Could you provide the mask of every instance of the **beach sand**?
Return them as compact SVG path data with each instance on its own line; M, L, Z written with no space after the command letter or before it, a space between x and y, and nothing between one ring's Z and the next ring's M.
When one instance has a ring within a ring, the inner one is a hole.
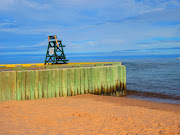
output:
M145 101L123 97L102 96L96 95L87 94L85 95L81 95L70 97L51 98L47 99L36 100L14 101L5 102L0 104L0 135L17 135L32 134L55 135L69 135L73 134L78 135L92 135L111 134L115 135L134 134L142 135L149 134L151 135L156 134L162 134L175 135L180 134L180 105L168 104Z

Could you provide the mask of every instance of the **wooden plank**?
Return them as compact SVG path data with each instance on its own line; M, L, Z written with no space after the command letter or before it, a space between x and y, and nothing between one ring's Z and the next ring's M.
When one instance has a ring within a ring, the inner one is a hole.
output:
M107 67L105 65L103 68L103 79L104 77L103 84L103 94L106 95L107 95Z
M16 96L16 100L21 100L22 94L22 71L17 71L17 83Z
M1 82L2 86L1 91L2 96L1 94L2 98L1 96L3 103L5 101L9 101L11 97L10 93L11 95L10 90L10 73L8 71L4 71L2 72L1 73Z
M98 85L97 80L98 75L96 74L98 74L98 70L96 66L94 69L94 94L98 94L98 90L97 83Z
M43 95L43 85L44 77L43 73L44 71L43 70L39 70L39 80L38 84L39 82L38 87L39 85L38 92L38 99L42 99Z
M76 83L77 87L77 94L80 95L81 93L81 72L80 68L77 68L77 72L76 77L77 75L76 81L77 79Z
M68 68L67 71L67 96L71 96L71 69Z
M14 71L10 71L10 84L11 96L10 100L16 100L16 72ZM1 98L0 100L1 102ZM0 73L1 73L1 72L0 71ZM0 78L1 78L1 77L0 76ZM0 81L1 81L1 80L0 79ZM0 83L0 85L1 85L1 84ZM0 89L0 91L1 91L1 90ZM1 95L1 94L0 93L0 95Z
M95 88L95 68L93 67L89 70L91 70L91 94L94 94Z
M51 78L52 76L51 81L51 90L52 94L51 92L51 97L55 97L55 84L56 86L55 82L56 78L55 77L55 70L53 68L51 71Z
M26 95L25 98L27 99L25 100L30 100L31 99L30 96L30 89L31 85L30 87L31 83L31 75L30 71L27 71L26 74L26 93L25 91ZM18 78L17 80L17 92L18 90ZM18 73L17 71L17 75L18 77Z
M77 91L78 87L77 85L78 85L77 81L78 75L77 77L78 71L76 67L74 70L74 95L77 95Z
M100 67L96 67L97 73L97 94L100 95L101 93L101 68Z
M35 88L34 90L35 86L35 71L31 70L30 73L30 80L31 78L30 83L30 98L31 100L35 99Z
M107 75L106 73L107 83L107 95L111 94L110 93L110 75L109 66L106 67L106 71Z
M119 89L117 89L118 77L118 73L117 66L114 66L114 73L115 77L114 84L114 90L115 92Z
M92 86L91 73L91 68L87 68L88 80L88 93L91 93L92 91Z
M42 97L44 98L48 98L48 70L43 70L43 86Z
M60 91L59 89L60 97L64 96L63 95L63 70L61 69L59 69L59 75L60 73L59 78L59 80L60 84L59 82Z
M62 72L62 85L63 91L62 95L63 97L67 97L67 69L63 69Z
M87 94L88 94L88 69L86 68L84 68L84 93Z
M70 80L71 80L70 84L71 88L70 86L71 92L71 96L74 96L74 69L71 69L70 72L71 73L70 76Z
M37 70L35 70L35 71L34 75L35 73L34 81L34 94L35 92L34 97L35 99L39 99L39 71Z
M123 66L123 77L124 89L123 94L126 95L127 94L126 83L126 68L127 67Z
M48 78L47 85L48 85L47 89L48 87L47 92L47 96L48 98L52 97L52 85L51 87L52 83L52 73L50 69L46 70L48 71Z
M121 76L121 82L120 80L121 84L121 92L123 93L124 82L123 77L123 66L121 66L121 74L120 72Z
M118 78L118 82L117 85L119 92L121 89L121 66L117 66L117 72L118 76L117 74Z
M80 86L81 91L80 89L80 94L84 94L84 84L85 86L84 82L85 84L84 78L85 80L85 74L84 76L85 72L85 69L84 68L80 68L81 78L79 79L81 80L80 83L81 88Z
M116 86L117 76L117 66L112 66L113 74L113 91L115 94L116 90Z
M60 74L59 76L59 70L57 69L55 69L55 80L54 78L55 84L55 97L59 97L60 86L59 83L60 83L59 80L60 76L59 78Z
M101 93L99 94L104 94L104 78L105 80L104 75L104 66L101 66L100 69L101 70L100 75L100 87Z
M26 71L22 71L21 76L22 80L21 78L21 100L25 100L26 98L25 99L26 93L25 88L26 88L25 84L26 86L25 82L26 76Z

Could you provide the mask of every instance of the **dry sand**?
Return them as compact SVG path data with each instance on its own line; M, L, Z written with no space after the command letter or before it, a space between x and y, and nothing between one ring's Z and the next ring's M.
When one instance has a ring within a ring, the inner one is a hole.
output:
M116 97L104 96L92 95L88 94L86 95L82 95L71 97L52 98L39 100L23 101L12 101L0 103L0 134L3 135L9 134L16 135L32 134L57 135L69 135L73 134L86 135L92 135L111 134L115 135L134 134L142 135L147 134L162 134L175 135L180 134L180 105L167 104L144 101L122 97Z

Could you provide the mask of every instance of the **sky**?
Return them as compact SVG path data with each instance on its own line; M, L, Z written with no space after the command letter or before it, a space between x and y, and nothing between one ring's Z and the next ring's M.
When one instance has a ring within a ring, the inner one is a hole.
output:
M35 60L41 56L44 61L48 43L48 35L57 35L58 39L61 40L64 45L66 45L65 50L66 55L70 57L76 56L78 57L91 55L112 56L147 55L180 55L180 0L53 0L49 1L45 0L0 0L0 58L0 63L3 63L11 59L11 61L21 58L33 58L30 60Z

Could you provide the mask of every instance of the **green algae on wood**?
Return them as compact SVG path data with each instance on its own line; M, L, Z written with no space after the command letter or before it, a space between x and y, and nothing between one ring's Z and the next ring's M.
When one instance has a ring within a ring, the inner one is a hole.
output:
M85 83L84 85L85 80L84 82L85 77L84 73L85 75L85 68L80 68L80 76L81 74L80 83L80 94L84 94L84 87Z
M16 100L16 72L15 71L10 71L10 89L11 91L10 92L12 93L10 95L11 95L11 97L10 100ZM25 82L25 79L24 79ZM1 101L1 98L0 101ZM0 78L2 78L0 77ZM2 95L0 94L0 95ZM0 91L1 91L1 90ZM1 93L1 92L0 92Z
M35 86L35 71L31 70L30 73L30 98L31 100L36 98L34 98L35 96L35 88L34 90Z
M44 98L48 98L48 70L43 70L43 78L45 78L41 81L43 85L42 97Z
M51 83L50 81L51 85L51 97L55 97L55 84L56 86L55 82L56 78L55 77L55 70L53 68L51 71Z
M21 99L22 93L22 71L17 71L17 82L16 95L16 100L23 100Z
M125 96L127 94L126 83L126 68L127 67L123 66L123 87L124 85L123 90L124 90L123 93Z
M25 100L26 99L25 95L26 93L25 88L26 90L26 84L25 86L26 82L26 71L22 71L21 76L22 80L21 81L21 100Z
M55 83L55 97L59 97L60 93L59 95L60 87L59 82L60 84L59 80L60 76L59 78L59 70L57 69L55 69L55 81L54 79Z
M62 85L63 91L62 95L63 97L67 97L67 69L63 69L62 72Z
M48 71L48 79L47 83L48 87L47 92L47 97L50 98L52 97L52 73L51 69L46 70Z
M88 84L88 93L91 93L92 91L92 85L91 72L91 68L88 67L87 70Z
M8 71L4 71L2 72L1 73L1 100L2 102L10 100L11 96L9 95L11 94L10 91L10 77L9 79L10 75Z
M59 92L60 97L62 97L63 93L63 70L61 69L59 69L59 89L60 87Z
M84 68L84 93L87 94L88 92L88 72L87 68Z
M39 70L39 79L38 84L39 82L38 87L39 85L38 92L38 99L42 99L43 95L43 80L44 82L43 70Z
M34 95L35 99L39 99L39 71L36 70L34 74L35 74L34 77L34 92L35 94Z

